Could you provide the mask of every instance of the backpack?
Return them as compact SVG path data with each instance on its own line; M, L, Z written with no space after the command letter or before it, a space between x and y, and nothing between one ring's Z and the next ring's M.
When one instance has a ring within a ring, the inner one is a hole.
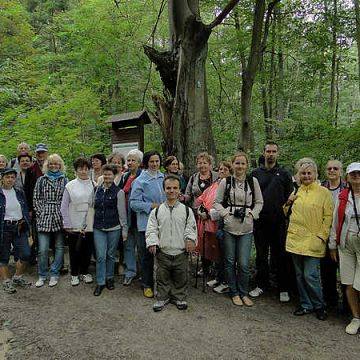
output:
M188 220L190 210L188 206L186 205L185 204L186 212L186 216L185 227L186 227ZM155 213L155 217L158 223L158 212L161 205L160 206L156 208Z
M231 204L230 198L230 194L231 186L234 186L232 180L233 176L228 176L226 179L226 186L223 200L222 205L225 209L226 208L231 205L235 205L236 204ZM254 181L252 176L248 175L246 175L245 182L245 186L244 191L247 192L249 185L251 192L252 198L252 202L250 208L251 209L253 209L255 204L255 200Z

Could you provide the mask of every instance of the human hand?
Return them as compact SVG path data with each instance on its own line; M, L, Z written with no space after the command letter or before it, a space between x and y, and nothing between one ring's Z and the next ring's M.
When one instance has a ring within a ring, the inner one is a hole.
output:
M151 254L155 255L156 253L156 245L151 245L153 246L149 246L148 249Z
M195 250L195 244L194 242L190 240L186 240L185 248L186 252L191 253Z
M296 200L298 196L294 194L291 194L288 199L286 203L286 205L290 205Z
M336 249L331 249L330 251L330 255L331 259L335 262L338 262L338 258L337 251Z

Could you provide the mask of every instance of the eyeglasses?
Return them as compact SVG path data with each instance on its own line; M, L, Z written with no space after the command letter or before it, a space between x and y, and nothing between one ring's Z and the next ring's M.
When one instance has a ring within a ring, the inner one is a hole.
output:
M339 168L337 167L328 167L327 170L328 171L334 170L335 171L339 170Z
M354 176L360 176L360 171L353 171L349 173L349 175Z

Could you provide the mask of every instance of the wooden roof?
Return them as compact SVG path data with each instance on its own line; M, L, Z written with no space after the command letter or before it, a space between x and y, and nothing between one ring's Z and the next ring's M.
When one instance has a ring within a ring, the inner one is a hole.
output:
M142 110L142 111L133 112L117 114L110 116L106 122L112 124L112 126L118 128L132 126L137 126L143 124L147 124L151 123L151 122L150 118L146 110Z

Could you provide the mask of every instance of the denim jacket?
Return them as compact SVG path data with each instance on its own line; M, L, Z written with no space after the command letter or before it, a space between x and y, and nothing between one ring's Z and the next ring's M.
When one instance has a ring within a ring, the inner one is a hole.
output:
M27 228L30 229L30 218L27 203L26 201L24 192L14 188L15 189L16 197L20 204L23 216L24 219L27 225ZM6 203L6 199L4 194L1 188L0 189L0 242L1 244L3 234Z

